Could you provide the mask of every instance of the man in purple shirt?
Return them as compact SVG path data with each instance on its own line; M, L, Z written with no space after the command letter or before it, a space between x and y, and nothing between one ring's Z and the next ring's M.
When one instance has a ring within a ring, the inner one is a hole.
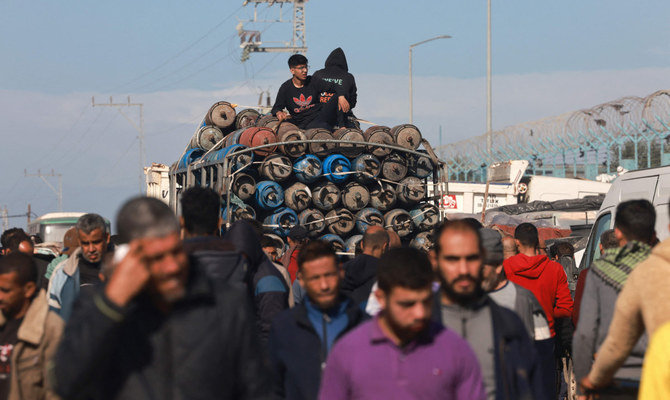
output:
M328 358L321 385L319 396L320 400L363 399L454 399L481 400L485 399L480 369L474 353L465 340L438 324L431 322L432 284L434 275L429 260L425 254L415 249L397 248L386 252L379 261L377 298L382 308L378 316L372 320L362 324L337 342Z

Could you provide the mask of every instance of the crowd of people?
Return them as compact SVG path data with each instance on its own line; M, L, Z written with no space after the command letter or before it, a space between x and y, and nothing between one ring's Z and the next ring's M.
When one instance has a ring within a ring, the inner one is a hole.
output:
M575 269L570 247L558 241L544 254L537 227L529 223L519 224L512 235L470 219L446 220L434 231L434 246L428 253L404 246L395 231L371 225L364 234L356 256L346 261L326 242L309 239L307 229L298 225L289 230L288 245L276 243L257 221L238 221L224 229L220 215L220 196L209 188L193 187L183 191L179 217L159 199L136 197L123 205L116 218L116 235L112 237L105 219L96 214L84 214L65 236L61 257L37 264L32 239L20 228L3 232L0 276L0 399L212 399L558 399L565 395L569 377L561 372L572 359L581 398L634 399L663 399L670 393L669 317L664 305L668 242L656 243L655 210L646 200L625 201L618 206L613 229L601 234L601 255L585 272Z

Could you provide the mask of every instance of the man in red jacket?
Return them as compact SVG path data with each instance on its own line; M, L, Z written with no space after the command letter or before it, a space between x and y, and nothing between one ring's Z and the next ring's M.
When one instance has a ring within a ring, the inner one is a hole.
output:
M560 264L549 259L546 255L538 253L539 237L537 228L529 223L523 223L517 226L514 235L517 246L520 253L507 259L503 263L506 276L511 281L531 291L540 303L547 317L552 337L555 337L554 324L555 318L571 317L573 309L573 303L568 286L565 272Z

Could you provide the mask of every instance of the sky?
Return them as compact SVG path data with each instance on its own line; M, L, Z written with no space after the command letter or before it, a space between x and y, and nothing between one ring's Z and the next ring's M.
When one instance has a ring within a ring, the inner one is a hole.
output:
M289 53L255 53L243 64L236 27L241 22L246 30L260 30L264 45L274 47L291 39L291 23L280 22L280 5L256 7L257 19L269 22L248 22L254 17L254 4L243 5L243 0L139 1L92 2L32 0L0 0L0 129L4 143L0 148L0 176L5 188L0 193L0 208L6 207L10 216L25 214L29 203L35 215L57 211L57 196L35 173L62 175L63 211L97 212L112 220L123 201L139 193L138 107L92 107L93 96L96 104L130 102L143 104L146 162L170 164L178 158L211 104L223 100L246 106L255 106L262 91L269 91L273 99L280 84L290 77L286 63ZM358 86L357 117L388 127L408 122L408 46L439 35L452 35L413 48L414 123L435 147L480 135L486 131L486 0L442 0L309 0L305 5L307 54L312 72L321 67L329 52L342 47ZM626 96L645 96L670 86L670 43L667 39L667 20L670 15L670 2L662 0L631 2L622 0L542 2L527 0L492 1L493 130L590 107ZM292 5L281 7L281 18L287 22L292 16ZM10 226L25 226L25 217L10 218ZM44 178L57 189L57 177Z

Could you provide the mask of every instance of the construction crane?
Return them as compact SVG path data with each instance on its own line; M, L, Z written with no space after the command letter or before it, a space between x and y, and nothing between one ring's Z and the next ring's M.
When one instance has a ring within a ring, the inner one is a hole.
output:
M242 50L241 61L244 62L248 60L251 53L268 52L278 52L305 53L307 50L305 28L305 3L309 0L247 0L242 4L246 6L252 3L254 7L253 19L241 20L236 27L240 40L240 47ZM292 36L290 40L264 42L267 44L278 44L278 46L266 47L261 39L261 30L248 30L244 29L244 22L257 24L292 23L293 28L292 32ZM279 5L279 15L277 19L271 20L258 18L258 6L264 4L268 6ZM287 3L292 3L293 7L292 19L284 19L283 10L283 6Z

